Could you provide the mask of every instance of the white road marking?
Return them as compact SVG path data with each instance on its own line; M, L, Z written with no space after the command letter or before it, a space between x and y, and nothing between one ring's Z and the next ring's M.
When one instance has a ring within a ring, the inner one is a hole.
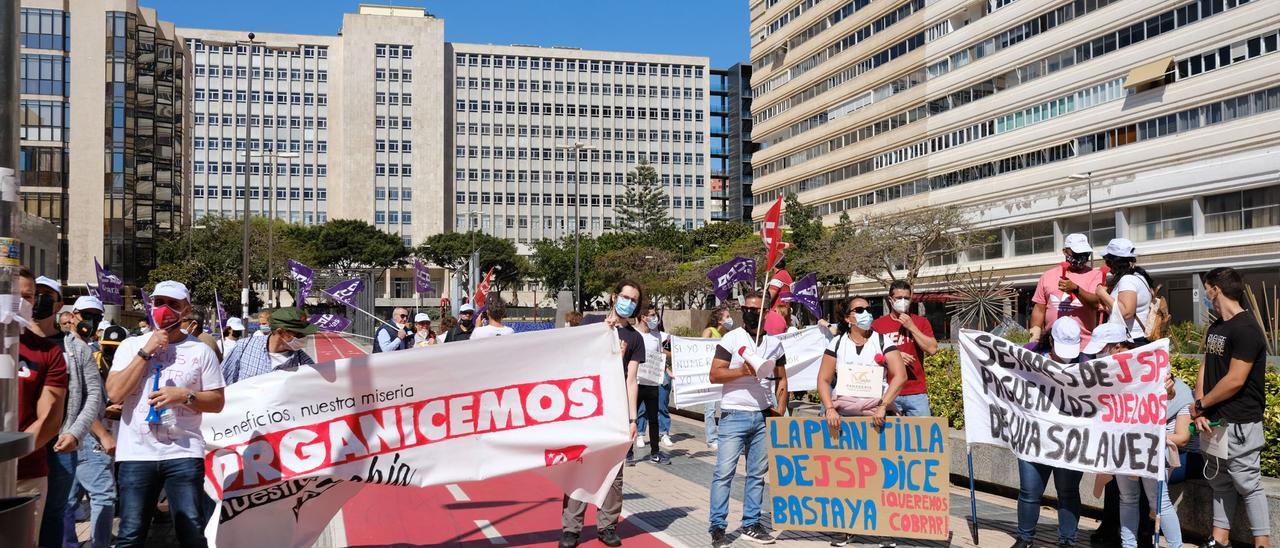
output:
M471 500L467 494L456 484L447 484L446 488L456 501L461 502L467 502Z
M662 531L641 519L633 516L633 513L624 509L621 513L623 519L649 534L651 536L671 546L682 546L683 542Z
M474 522L479 529L489 540L491 544L500 545L504 545L508 543L503 537L493 526L488 520L475 520Z

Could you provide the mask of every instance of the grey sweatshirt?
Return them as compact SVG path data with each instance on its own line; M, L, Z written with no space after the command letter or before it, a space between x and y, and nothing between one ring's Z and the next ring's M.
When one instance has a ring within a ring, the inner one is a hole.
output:
M67 364L68 382L64 420L58 434L71 434L79 441L83 442L85 435L90 431L93 421L102 415L105 405L105 393L99 372L94 360L91 348L74 333L66 333L64 340L64 350Z

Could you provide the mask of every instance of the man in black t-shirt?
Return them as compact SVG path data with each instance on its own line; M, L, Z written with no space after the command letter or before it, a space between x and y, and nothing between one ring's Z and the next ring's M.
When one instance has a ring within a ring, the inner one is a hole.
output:
M1210 481L1213 491L1213 537L1206 547L1229 546L1230 519L1235 516L1238 495L1244 499L1255 546L1269 546L1269 513L1267 499L1261 483L1260 457L1264 439L1263 421L1265 397L1266 342L1262 331L1252 314L1241 306L1245 288L1241 275L1232 268L1217 268L1206 274L1204 281L1206 296L1211 299L1220 318L1209 327L1205 343L1205 361L1198 375L1191 413L1198 430L1208 435L1225 428L1226 459L1207 454L1205 436L1201 442L1207 463L1219 471Z

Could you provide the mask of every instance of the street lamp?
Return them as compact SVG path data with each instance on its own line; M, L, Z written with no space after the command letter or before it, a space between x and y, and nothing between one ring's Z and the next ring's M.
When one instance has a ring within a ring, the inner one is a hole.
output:
M230 42L210 40L203 41L206 45L222 47L245 47L247 52L246 75L246 120L244 132L245 148L244 183L243 224L242 288L241 292L242 318L247 319L249 315L249 295L250 287L249 264L250 216L249 197L249 153L252 148L251 143L252 117L253 57L256 48L260 48L264 55L267 50L282 52L293 52L300 51L299 47L290 47L266 46L264 42L254 42L255 34L251 32L247 34L247 40Z
M274 261L273 247L274 241L274 222L276 218L275 212L276 176L278 169L277 160L282 159L290 160L299 158L300 154L293 152L279 152L273 149L268 152L252 152L250 157L269 158L271 163L270 188L268 198L269 202L268 247L267 259L268 263L268 292L270 300L270 306L274 308L278 307L278 293L275 288L273 267ZM287 167L292 162L286 162Z
M597 147L581 142L575 142L571 145L561 145L556 147L561 150L572 150L574 166L574 203L575 207L574 218L575 269L574 306L575 312L581 312L580 288L581 284L580 267L580 240L579 236L580 210L581 199L579 193L580 177L578 164L580 152L584 150L596 150Z
M1072 180L1087 180L1088 216L1089 239L1092 243L1094 238L1093 213L1092 190L1092 171L1069 175L1068 178Z

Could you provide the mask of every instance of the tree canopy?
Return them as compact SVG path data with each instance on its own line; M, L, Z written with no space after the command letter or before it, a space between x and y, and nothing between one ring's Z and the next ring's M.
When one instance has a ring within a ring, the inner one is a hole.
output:
M642 160L635 169L627 174L627 183L624 195L618 198L614 209L617 216L617 231L624 233L645 233L673 224L669 212L669 198L661 184L661 179L656 169L646 161Z

